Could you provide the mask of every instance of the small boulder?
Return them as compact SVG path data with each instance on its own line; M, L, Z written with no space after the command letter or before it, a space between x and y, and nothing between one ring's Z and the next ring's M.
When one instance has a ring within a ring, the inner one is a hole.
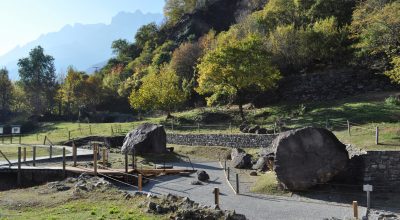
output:
M231 162L233 167L235 168L242 169L248 169L252 167L251 155L244 153L239 153L237 156L233 157Z
M201 181L195 180L194 179L191 183L191 185L203 185Z
M257 134L267 134L267 129L263 128L261 128L257 130L256 133Z
M199 181L205 182L209 180L210 178L208 174L207 175L206 171L198 171L197 173L197 177Z
M256 171L251 171L249 175L252 176L257 176L258 175Z
M252 134L256 133L257 130L260 129L260 126L256 125L257 126L250 127L248 131L248 133L252 133Z

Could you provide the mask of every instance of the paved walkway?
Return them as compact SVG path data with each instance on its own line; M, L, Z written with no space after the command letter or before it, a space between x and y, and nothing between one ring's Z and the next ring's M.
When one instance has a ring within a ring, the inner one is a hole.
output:
M214 196L212 192L215 187L219 188L221 193L220 200L220 205L221 209L234 210L238 213L245 214L248 219L255 220L275 219L296 220L304 220L321 219L334 217L343 219L352 217L352 209L350 205L344 204L331 203L323 201L307 199L303 201L293 198L269 196L239 195L235 195L233 191L228 185L223 171L217 162L194 164L195 168L200 170L204 170L209 174L211 179L210 183L199 186L190 185L191 181L196 180L196 173L188 177L180 176L166 176L156 179L163 182L151 181L145 186L143 190L157 194L165 194L169 193L190 198L195 201L205 205L214 205ZM366 214L365 208L360 207L359 213Z

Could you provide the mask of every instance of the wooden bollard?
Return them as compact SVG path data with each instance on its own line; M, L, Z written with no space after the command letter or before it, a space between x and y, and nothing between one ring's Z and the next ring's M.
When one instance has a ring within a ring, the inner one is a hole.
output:
M63 157L62 160L62 162L63 176L65 179L66 175L66 151L65 147L63 147L62 156Z
M21 147L18 147L18 167L17 182L18 186L21 186L21 176L22 178L21 171Z
M102 151L102 158L103 162L102 163L105 168L106 164L106 148L103 148Z
M227 179L230 180L230 167L228 167L227 170Z
M217 188L214 188L214 196L215 204L218 208L219 206L219 201L220 203L219 198L220 193L219 188L215 187Z
M358 219L358 202L357 201L353 201L352 205L353 207L354 218L357 219Z
M239 174L236 174L236 194L239 194Z
M128 152L126 149L125 156L125 173L128 173Z
M378 145L379 145L379 127L376 127L376 131L375 144Z
M228 170L227 169L227 162L225 158L224 165L224 171Z
M351 126L349 120L347 120L348 131L348 135L351 136Z
M93 154L94 158L94 175L97 176L97 146L96 144L93 146L94 150L94 156Z
M139 174L138 177L138 190L141 191L142 191L142 174Z
M33 146L32 159L33 160L32 163L35 168L36 164L36 146Z
M72 145L73 149L73 153L72 151L73 155L73 166L76 167L77 165L77 148L74 142L73 143Z
M26 148L25 146L23 149L23 162L26 162L27 153Z
M51 160L53 152L53 147L54 146L50 145L49 150L49 157Z

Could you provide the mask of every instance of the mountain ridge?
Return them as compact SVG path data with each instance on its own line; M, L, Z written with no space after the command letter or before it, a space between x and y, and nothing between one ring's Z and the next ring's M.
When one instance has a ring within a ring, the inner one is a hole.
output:
M112 55L111 45L112 41L122 38L132 41L136 32L142 25L153 22L160 23L163 18L163 14L151 13L143 13L139 10L134 12L120 12L112 18L110 23L81 24L83 23L68 24L62 27L59 31L46 33L41 35L36 39L22 46L16 46L16 47L0 57L0 66L8 69L10 73L10 78L14 80L18 79L18 71L17 63L20 58L27 57L30 50L39 45L43 47L46 53L54 57L57 73L64 71L71 65L80 70L86 70L96 64L101 63L109 59Z

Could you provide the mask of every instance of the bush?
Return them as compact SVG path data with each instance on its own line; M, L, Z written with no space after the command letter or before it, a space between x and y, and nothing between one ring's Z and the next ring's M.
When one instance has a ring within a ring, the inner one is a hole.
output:
M385 104L388 105L393 105L400 106L400 98L395 96L389 96L389 97L385 99Z

